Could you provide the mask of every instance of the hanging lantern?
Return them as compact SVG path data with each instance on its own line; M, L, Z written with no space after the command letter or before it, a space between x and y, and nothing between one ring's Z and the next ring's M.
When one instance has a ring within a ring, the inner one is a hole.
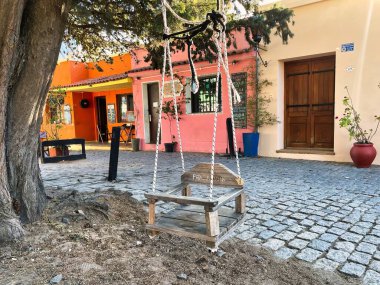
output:
M89 102L90 101L86 99L82 99L80 102L80 106L83 108L88 108L90 104Z

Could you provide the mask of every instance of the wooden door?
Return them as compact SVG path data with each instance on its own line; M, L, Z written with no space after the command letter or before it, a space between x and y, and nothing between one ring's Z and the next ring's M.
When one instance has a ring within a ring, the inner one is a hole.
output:
M150 143L151 143L155 144L157 140L158 124L158 120L159 116L158 117L159 99L159 84L157 83L152 83L147 85L148 93L148 106L149 116L150 138Z
M313 59L285 63L285 146L291 148L333 148L334 140L334 110L335 98L334 94L335 84L335 56L330 56Z

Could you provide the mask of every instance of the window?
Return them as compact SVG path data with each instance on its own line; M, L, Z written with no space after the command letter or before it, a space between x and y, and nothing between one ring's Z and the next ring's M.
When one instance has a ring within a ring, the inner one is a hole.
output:
M113 104L107 104L107 119L110 124L112 124L116 122L115 107L115 105Z
M63 112L64 96L62 95L49 94L47 100L48 110L47 108L49 123L52 124L58 124L62 123L64 116Z
M72 124L71 109L70 105L65 105L64 108L64 120L65 124L68 124L66 125Z
M127 95L127 111L134 111L133 95Z
M132 94L123 94L121 95L117 95L117 110L118 122L128 122L128 111L134 111L133 96Z
M218 111L221 112L221 76L219 82L219 93L216 99L216 76L211 77L207 77L199 78L199 89L197 93L191 93L191 113L205 113L214 112L215 100L218 100L219 106Z

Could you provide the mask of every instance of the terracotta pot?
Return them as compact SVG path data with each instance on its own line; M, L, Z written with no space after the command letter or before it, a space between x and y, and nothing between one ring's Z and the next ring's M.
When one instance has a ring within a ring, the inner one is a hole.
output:
M357 168L369 168L374 160L376 156L377 153L375 147L374 149L373 143L364 144L362 143L354 143L353 147L351 149L350 154L352 159L354 163Z

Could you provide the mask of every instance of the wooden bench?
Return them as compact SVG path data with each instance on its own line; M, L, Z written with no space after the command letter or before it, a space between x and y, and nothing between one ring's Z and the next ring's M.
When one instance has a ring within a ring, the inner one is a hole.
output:
M85 140L83 139L77 138L75 139L52 140L46 141L42 141L41 144L41 162L44 163L53 163L66 160L72 161L70 160L86 159L85 144ZM57 156L51 157L47 156L49 147L57 147L62 149L66 149L69 145L79 144L81 145L82 153L80 154L66 154L64 151L62 156Z

